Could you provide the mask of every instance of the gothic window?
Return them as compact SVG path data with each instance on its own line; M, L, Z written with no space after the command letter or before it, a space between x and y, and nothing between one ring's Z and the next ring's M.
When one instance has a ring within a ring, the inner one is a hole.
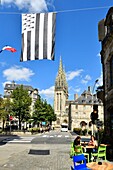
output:
M62 103L61 92L60 95L60 112L62 109Z
M60 119L58 117L57 122L58 126L60 123Z
M75 105L76 109L78 109L78 105Z
M63 123L68 123L66 119L64 119Z
M58 92L57 95L57 110L59 110L58 106L59 102L58 97Z
M113 86L113 55L110 60L110 87Z

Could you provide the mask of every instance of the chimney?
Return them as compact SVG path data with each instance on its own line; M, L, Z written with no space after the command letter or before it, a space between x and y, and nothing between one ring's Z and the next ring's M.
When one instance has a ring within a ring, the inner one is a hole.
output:
M78 99L78 94L74 94L74 100Z
M91 92L91 88L92 87L88 86L88 91Z
M13 79L12 83L12 87L16 86L15 85L15 81Z

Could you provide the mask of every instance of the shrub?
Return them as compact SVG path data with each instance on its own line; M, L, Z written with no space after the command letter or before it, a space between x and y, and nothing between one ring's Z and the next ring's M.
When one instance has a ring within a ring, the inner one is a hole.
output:
M74 128L73 131L74 132L78 134L79 136L81 134L82 130L81 128Z
M39 126L38 128L36 127L32 127L34 128L29 128L29 132L33 133L32 134L40 131Z
M85 135L87 134L87 129L83 129L85 130L82 130L82 134Z
M88 134L91 135L92 133L91 129L90 131L89 129Z

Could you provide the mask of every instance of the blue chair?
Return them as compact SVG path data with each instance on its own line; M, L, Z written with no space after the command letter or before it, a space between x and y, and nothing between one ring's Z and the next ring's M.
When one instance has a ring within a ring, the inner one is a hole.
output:
M90 169L86 166L86 159L83 154L79 154L81 155L77 155L73 156L73 159L74 167L71 166L71 170L92 170Z

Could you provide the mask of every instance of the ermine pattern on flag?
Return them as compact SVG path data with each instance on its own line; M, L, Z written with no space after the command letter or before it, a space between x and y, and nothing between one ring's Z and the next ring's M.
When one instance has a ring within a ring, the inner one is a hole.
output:
M45 59L54 60L55 50L55 34L56 18L56 14L54 13L41 13L37 14L22 14L22 44L21 57L20 61L34 60L39 59Z

